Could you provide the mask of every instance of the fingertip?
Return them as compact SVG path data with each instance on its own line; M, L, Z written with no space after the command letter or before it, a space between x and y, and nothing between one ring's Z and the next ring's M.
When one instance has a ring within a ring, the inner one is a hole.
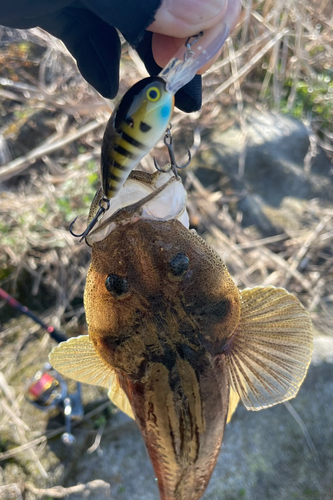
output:
M184 44L187 38L177 38L175 37L157 33L152 33L152 53L154 58L156 62L161 68L165 67L178 51Z
M163 33L164 30L159 31L154 30L152 34L152 52L155 60L160 67L165 67L178 51L187 39L186 32L181 31L181 37L179 34L179 30L174 27L169 29L168 34ZM241 5L239 0L227 0L222 19L216 18L212 27L205 29L203 25L201 25L199 31L205 30L206 35L210 33L217 37L221 29L221 33L227 25L229 34L235 27L239 18L241 10ZM203 74L213 64L220 54L220 52L212 58L198 73ZM195 28L192 26L191 34L195 33ZM152 29L153 25L148 28Z

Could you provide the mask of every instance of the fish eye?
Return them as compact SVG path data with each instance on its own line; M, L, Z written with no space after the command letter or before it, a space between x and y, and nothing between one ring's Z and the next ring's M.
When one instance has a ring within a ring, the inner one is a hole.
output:
M105 282L105 286L108 291L116 298L118 298L126 294L129 290L129 285L127 280L123 277L119 276L115 274L109 274L106 279Z
M156 87L152 87L147 90L147 94L146 94L149 101L153 102L157 102L160 98L161 97L161 93L159 89Z
M174 277L182 277L188 269L190 264L190 261L188 257L185 253L178 253L168 262L169 270Z

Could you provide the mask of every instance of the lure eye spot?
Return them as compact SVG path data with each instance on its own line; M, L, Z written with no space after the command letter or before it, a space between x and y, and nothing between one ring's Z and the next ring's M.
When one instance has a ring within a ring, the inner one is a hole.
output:
M161 97L161 93L159 89L156 87L152 87L147 90L147 94L146 94L149 101L153 102L157 102L160 98Z
M110 292L113 297L118 298L119 298L124 295L129 291L129 285L127 280L123 277L119 276L115 274L109 274L106 279L105 282L105 286L109 293Z
M179 278L183 276L189 268L190 264L190 261L188 257L185 253L178 253L169 261L168 265L170 273L175 277Z

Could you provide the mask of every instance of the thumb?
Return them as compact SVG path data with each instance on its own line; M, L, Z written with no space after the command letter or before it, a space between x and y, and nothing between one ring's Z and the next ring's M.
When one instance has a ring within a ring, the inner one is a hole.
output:
M163 0L161 7L157 11L155 17L155 21L149 26L148 30L153 32L175 37L184 38L191 36L196 33L210 28L214 26L218 23L223 20L228 6L228 0ZM238 4L238 0L230 0Z

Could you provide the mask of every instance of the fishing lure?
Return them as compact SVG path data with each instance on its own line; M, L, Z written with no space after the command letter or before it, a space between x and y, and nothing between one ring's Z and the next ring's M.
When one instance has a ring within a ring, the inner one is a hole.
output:
M152 148L162 136L169 124L174 104L174 97L167 91L165 82L160 77L149 77L138 82L125 94L116 111L107 124L103 139L101 155L101 177L104 196L109 199L113 198L122 187L129 174L138 163Z
M188 38L186 42L157 77L149 77L138 82L126 93L111 116L106 127L102 142L101 161L101 178L103 197L100 201L98 212L82 234L75 234L72 229L76 219L70 224L70 231L73 236L84 239L109 207L109 200L115 197L123 185L131 171L165 134L164 142L168 149L170 160L170 168L176 173L176 168L185 168L191 162L191 154L188 150L188 162L182 166L177 165L173 150L170 121L174 105L174 94L183 86L190 81L201 67L216 54L223 44L229 33L228 27L224 26L218 26L218 34L215 30L208 34L201 33ZM156 169L161 170L158 164L154 158Z
M225 39L226 33L218 38L218 44L212 44L211 35L206 37L205 43L199 45L197 51L194 51L194 47L203 36L203 31L198 34L188 38L185 44L157 77L148 77L136 83L125 95L109 120L103 137L101 157L101 176L103 193L106 199L111 199L118 193L131 171L148 152L152 149L165 133L165 142L169 151L171 169L182 168L188 165L191 158L189 151L189 160L183 167L179 167L176 162L172 147L171 126L167 128L170 121L174 105L174 95L180 88L191 80L199 68L213 56ZM155 162L156 169L160 169L156 161Z
M131 171L139 162L157 143L165 133L165 143L168 147L171 166L174 170L179 167L175 160L172 147L171 126L167 129L174 108L174 94L183 86L191 80L198 70L217 52L224 42L228 33L228 29L222 29L219 25L219 37L211 34L204 36L203 32L188 38L185 44L157 77L148 77L136 83L124 96L109 120L103 137L101 157L101 175L104 197L109 200L118 193ZM188 165L191 158L189 151L189 160L183 167ZM203 43L198 42L203 36ZM158 165L155 160L155 165L158 170Z
M100 208L95 217L81 235L75 235L72 230L75 219L69 228L72 235L85 239L95 224L109 207L109 201L117 195L132 170L163 136L169 124L174 105L174 96L166 90L166 83L161 77L148 77L138 82L126 93L110 118L104 133L101 152L101 180L103 196L100 202ZM172 154L171 168L176 168L171 141L169 145L166 138L165 142L169 149L170 159ZM189 162L191 157L189 152ZM159 168L156 162L156 168Z

